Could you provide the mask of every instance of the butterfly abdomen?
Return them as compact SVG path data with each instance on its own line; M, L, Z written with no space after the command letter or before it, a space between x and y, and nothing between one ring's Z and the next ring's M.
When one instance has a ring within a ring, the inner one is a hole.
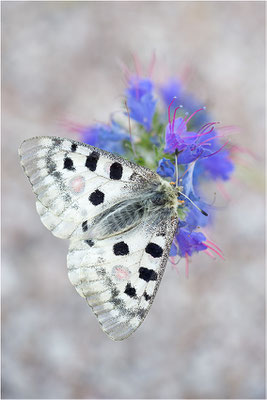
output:
M133 228L139 224L143 218L145 213L145 204L138 200L130 200L128 201L123 201L117 204L98 216L94 223L93 229L90 232L93 238L102 239L116 235L127 231Z
M120 207L114 212L107 216L106 220L102 222L106 223L106 227L108 231L107 233L111 235L121 233L133 228L134 227L139 224L143 217L145 212L144 204L138 201L128 204L126 203L124 206Z

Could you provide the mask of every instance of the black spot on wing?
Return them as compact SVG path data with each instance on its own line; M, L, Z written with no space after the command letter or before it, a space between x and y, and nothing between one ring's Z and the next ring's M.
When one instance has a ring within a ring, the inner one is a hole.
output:
M96 170L98 159L99 161L100 154L94 151L88 156L87 156L86 160L85 165L88 169L92 171L92 172Z
M75 152L77 148L77 144L73 143L71 147L71 151L74 152Z
M147 282L152 281L156 281L157 279L157 274L153 269L149 269L142 267L140 267L139 270L139 277Z
M91 248L94 244L94 242L92 240L85 240L85 244L86 242ZM87 222L87 221L86 220L86 222Z
M88 230L87 221L87 220L82 223L82 228L83 232L86 232Z
M157 258L161 257L163 253L163 249L158 245L154 243L150 242L146 247L145 249L146 253L150 254L153 258Z
M134 297L136 294L136 289L131 286L129 282L126 286L124 293L128 295L130 297Z
M64 160L64 167L62 167L69 170L73 170L74 172L75 168L73 166L73 162L71 158L67 157Z
M144 293L144 297L146 301L149 301L151 298L151 296L146 293L146 290Z
M123 241L121 242L116 243L113 247L113 251L115 255L119 256L120 255L125 255L129 254L129 249L128 245L124 242Z
M89 195L89 200L92 204L96 206L104 202L104 193L98 190L97 190L93 192L92 192L90 196Z
M123 168L121 164L117 162L114 162L110 167L110 178L113 180L120 180L122 176L123 170Z

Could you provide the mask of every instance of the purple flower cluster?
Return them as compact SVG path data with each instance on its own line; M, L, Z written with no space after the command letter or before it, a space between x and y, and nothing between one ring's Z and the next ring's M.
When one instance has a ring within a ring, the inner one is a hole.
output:
M79 133L82 137L83 142L102 149L113 153L124 154L125 150L124 142L130 140L129 132L124 129L121 125L117 123L112 119L110 124L99 123L89 126L82 126L72 125L70 126L71 130Z
M178 155L177 162L181 174L178 184L182 192L178 199L179 203L178 211L179 219L179 224L169 256L178 256L187 258L196 252L203 251L212 257L211 250L221 257L220 250L215 244L208 240L204 234L196 230L210 224L214 218L214 211L212 207L206 204L199 194L199 189L203 180L223 181L229 180L234 169L234 165L227 147L228 141L220 142L224 135L220 133L217 122L209 122L209 117L204 107L200 106L194 97L186 92L178 79L174 78L167 81L165 85L157 86L151 79L137 76L133 76L128 79L128 85L125 91L126 100L130 118L135 121L136 125L134 141L137 149L137 157L134 150L135 159L138 159L138 148L144 164L150 167L152 166L145 162L144 152L147 152L147 159L153 157L157 165L157 172L161 177L171 181L176 181L176 175L174 161L174 154ZM110 124L97 124L80 130L83 140L87 143L115 153L123 154L130 158L128 145L128 153L126 143L131 144L131 139L126 127L112 120ZM157 106L161 103L161 108Z
M162 99L166 107L168 107L174 98L178 99L176 104L182 104L184 109L189 113L192 114L193 112L201 107L199 103L196 98L185 90L180 80L175 77L170 77L165 84L160 86L159 91ZM196 126L201 126L208 122L210 118L207 113L198 113L194 118ZM175 108L173 104L173 109Z
M144 78L132 77L129 82L129 85L125 92L126 96L127 104L130 111L130 117L134 120L139 123L148 131L150 131L152 126L152 120L155 112L156 106L156 101L153 94L154 90L154 85L152 81L148 78Z
M178 253L180 257L185 257L187 253L190 257L194 252L198 252L207 249L207 244L206 246L203 242L207 239L206 238L203 233L199 232L191 232L184 228L179 228L179 232L176 236L177 244L173 242L170 255L174 256Z
M168 121L165 132L165 146L164 151L170 153L178 152L178 156L177 163L184 166L185 172L181 184L183 188L183 193L188 197L184 200L188 209L185 219L179 226L171 251L171 255L190 256L195 252L206 251L209 245L205 244L206 237L200 232L193 232L199 227L203 227L211 223L213 216L213 209L203 202L197 194L198 187L202 178L215 180L220 179L225 180L229 179L234 167L233 163L229 156L229 151L225 149L227 142L222 145L219 141L218 135L215 129L216 123L205 123L198 131L193 130L189 131L187 128L189 121L200 112L205 110L205 108L201 108L197 110L190 116L175 118L177 110L182 106L175 108L172 120L170 116L171 112L171 107L175 99L172 99L168 108ZM161 177L174 179L175 168L172 162L168 159L164 157L159 162L157 171ZM199 209L204 209L209 212L209 217L205 216ZM196 208L187 198L194 202Z

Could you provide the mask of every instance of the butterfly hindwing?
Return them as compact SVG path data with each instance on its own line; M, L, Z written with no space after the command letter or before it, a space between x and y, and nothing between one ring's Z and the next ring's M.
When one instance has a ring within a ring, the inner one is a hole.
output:
M161 215L148 219L137 227L125 233L101 240L77 240L71 241L68 257L68 270L70 280L81 296L85 297L98 319L104 331L114 340L123 340L134 332L143 321L153 301L164 271L169 254L170 247L177 227L178 219L170 212L163 211Z
M55 236L65 239L72 237L83 237L83 225L85 221L89 230L91 220L118 202L128 198L140 188L150 184L151 180L158 181L158 176L151 171L128 161L120 157L86 144L67 139L52 137L36 137L23 142L19 151L21 159L21 163L37 197L37 210L43 223Z

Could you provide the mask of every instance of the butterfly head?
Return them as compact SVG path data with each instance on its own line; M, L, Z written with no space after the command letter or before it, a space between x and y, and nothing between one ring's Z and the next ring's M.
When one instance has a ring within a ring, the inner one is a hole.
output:
M180 195L183 191L183 186L179 185L181 186L176 186L176 182L170 182L171 187L172 187L175 192L177 197L181 196Z
M172 186L168 183L164 181L162 181L161 185L159 185L156 191L154 191L152 196L151 197L151 202L152 202L154 206L164 207L171 208L173 207L176 208L178 204L176 189L176 188Z

